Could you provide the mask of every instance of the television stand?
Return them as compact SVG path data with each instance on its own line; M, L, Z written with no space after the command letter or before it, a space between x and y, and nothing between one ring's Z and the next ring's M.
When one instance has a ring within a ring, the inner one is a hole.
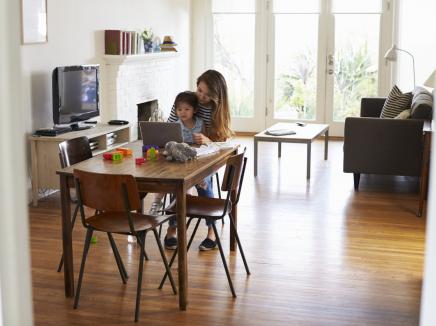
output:
M54 136L30 136L31 160L32 174L32 198L33 206L37 206L38 198L39 200L40 189L60 189L59 182L59 177L55 172L61 168L59 157L59 143L71 139L78 138L84 136L89 139L93 156L98 155L124 145L130 141L130 125L117 126L100 123L90 129L78 131L73 131Z
M77 131L86 130L92 128L92 126L86 126L80 125L77 123L73 124L70 125L72 131Z

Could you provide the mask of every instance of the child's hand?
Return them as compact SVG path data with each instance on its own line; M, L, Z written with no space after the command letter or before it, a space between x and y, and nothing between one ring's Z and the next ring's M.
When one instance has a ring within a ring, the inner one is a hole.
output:
M201 133L192 133L193 137L193 142L196 144L202 145L203 144L210 143L211 141L210 139Z

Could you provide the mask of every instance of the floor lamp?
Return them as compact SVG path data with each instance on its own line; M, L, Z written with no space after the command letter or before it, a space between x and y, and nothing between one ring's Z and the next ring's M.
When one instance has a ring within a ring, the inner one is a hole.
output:
M436 80L435 82L436 76L436 71L435 69L432 73L427 79L424 83L424 86L431 87L431 88L435 88L436 84L435 86Z
M397 59L397 55L396 51L404 52L408 54L412 58L413 72L414 87L416 86L415 79L415 67L414 56L409 52L405 50L399 48L395 45L393 45L386 53L384 57L387 61L396 61Z

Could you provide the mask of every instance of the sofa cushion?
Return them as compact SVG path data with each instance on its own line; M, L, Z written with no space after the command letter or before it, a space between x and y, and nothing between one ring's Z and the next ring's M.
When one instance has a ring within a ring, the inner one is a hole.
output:
M396 119L407 119L411 117L411 109L408 109L403 111L394 118Z
M431 93L422 87L416 87L413 92L413 96L411 104L412 113L411 111L411 117L415 119L432 119L432 114L433 98Z
M411 92L403 94L399 88L395 85L390 92L382 109L380 117L383 118L394 118L403 111L410 108L411 103L412 99L412 94Z

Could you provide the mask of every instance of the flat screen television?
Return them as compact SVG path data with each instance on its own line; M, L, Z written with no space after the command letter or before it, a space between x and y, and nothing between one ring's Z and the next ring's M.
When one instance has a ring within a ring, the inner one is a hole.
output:
M99 65L80 65L78 66L72 66L58 67L53 70L52 79L53 107L53 120L55 125L70 125L73 130L87 129L88 127L79 126L79 122L85 121L93 117L99 116Z

